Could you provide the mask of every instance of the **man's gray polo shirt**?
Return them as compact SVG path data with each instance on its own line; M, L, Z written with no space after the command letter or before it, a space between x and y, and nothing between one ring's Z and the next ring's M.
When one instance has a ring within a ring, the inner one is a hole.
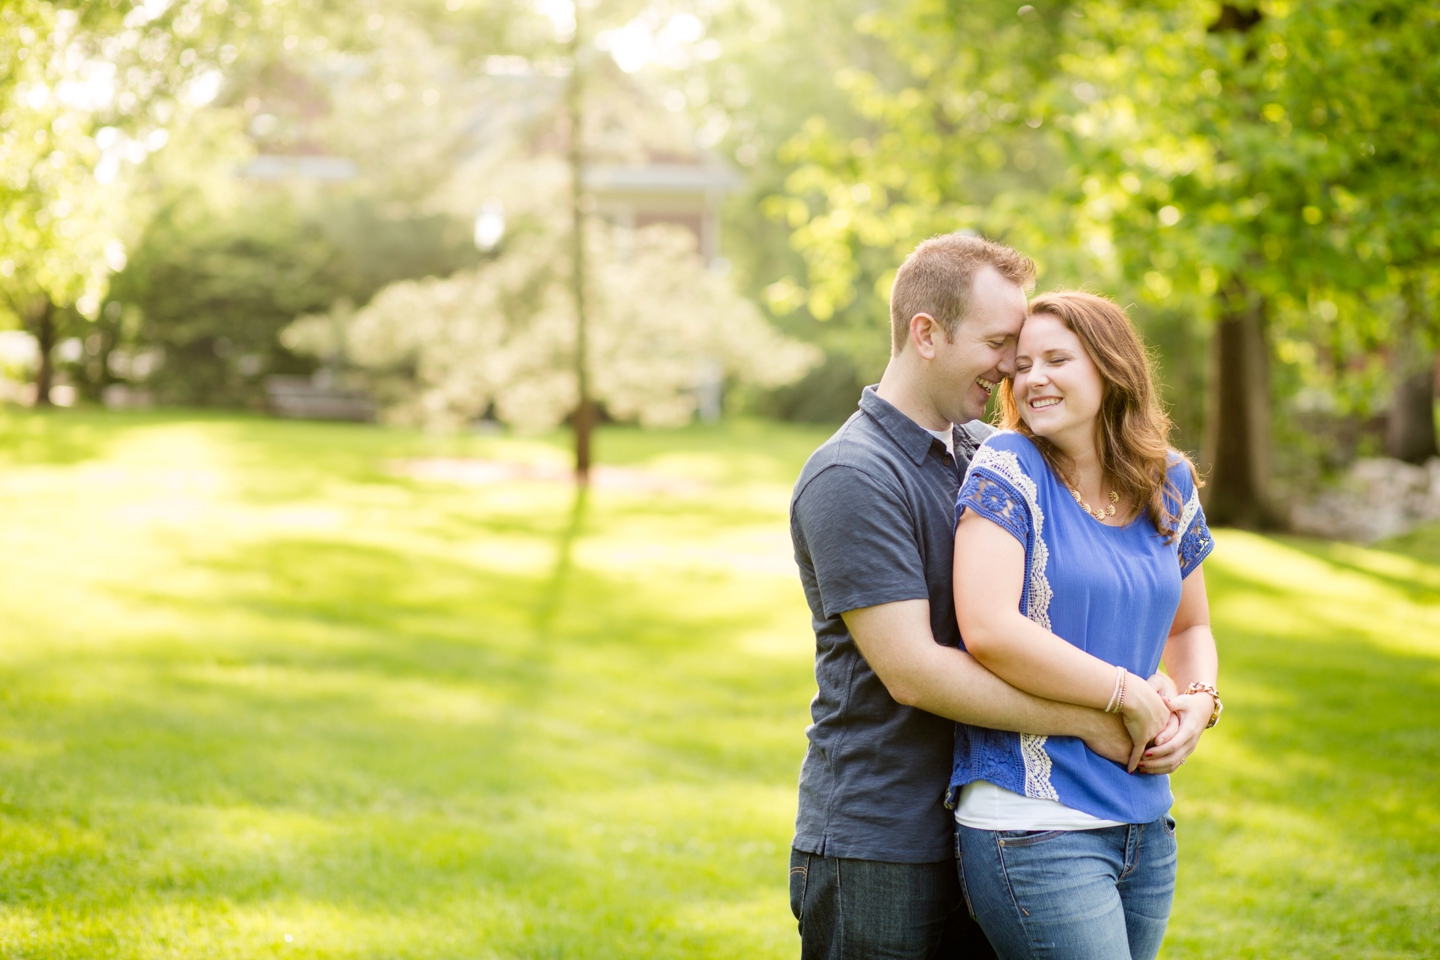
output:
M977 422L955 430L956 463L940 441L867 387L856 413L810 457L797 482L791 504L792 539L816 634L816 694L800 782L795 848L830 857L916 863L933 862L953 857L953 827L943 799L952 763L953 722L896 702L862 657L840 614L848 611L902 600L929 599L932 632L937 643L959 646L952 588L954 512L959 484L970 457L991 428Z

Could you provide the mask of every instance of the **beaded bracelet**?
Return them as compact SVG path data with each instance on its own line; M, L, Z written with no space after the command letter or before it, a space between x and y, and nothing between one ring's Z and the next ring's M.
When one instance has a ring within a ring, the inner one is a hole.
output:
M1105 708L1105 713L1118 713L1124 701L1124 696L1128 671L1122 666L1117 666L1117 671L1115 683L1111 696Z

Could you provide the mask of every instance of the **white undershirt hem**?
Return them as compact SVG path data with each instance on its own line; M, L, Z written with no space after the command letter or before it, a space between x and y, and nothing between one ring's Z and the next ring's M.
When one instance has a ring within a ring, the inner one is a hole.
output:
M955 822L971 828L991 831L1088 830L1123 825L1121 821L1106 820L1069 807L1055 800L1023 796L986 781L974 781L962 787L959 801L955 809Z

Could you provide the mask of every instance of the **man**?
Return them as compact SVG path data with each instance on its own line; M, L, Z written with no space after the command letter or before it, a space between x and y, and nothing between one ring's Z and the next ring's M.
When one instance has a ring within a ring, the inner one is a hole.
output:
M792 539L815 629L817 687L803 766L790 878L792 908L800 924L803 959L994 957L992 950L965 907L954 858L953 823L942 802L952 763L953 721L1036 734L1078 736L1099 753L1121 762L1132 746L1117 716L1031 696L1007 685L960 650L952 590L954 503L969 458L991 429L978 422L994 387L1012 374L1016 345L1034 278L1034 263L1014 250L976 237L951 234L922 242L898 270L891 294L892 356L878 386L864 389L858 412L808 460L795 487L791 510Z

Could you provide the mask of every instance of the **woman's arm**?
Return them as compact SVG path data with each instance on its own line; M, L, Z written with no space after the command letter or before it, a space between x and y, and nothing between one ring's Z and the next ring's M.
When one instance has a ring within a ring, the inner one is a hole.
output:
M1117 669L1042 628L1019 612L1025 573L1024 547L1007 530L968 509L960 519L955 538L954 585L957 613L961 634L968 652L985 667L1011 685L1039 697L1103 710L1115 694ZM1134 772L1148 743L1163 729L1171 711L1145 679L1129 673L1121 713L1135 746L1127 767Z
M1183 582L1181 601L1171 628L1164 655L1165 668L1181 691L1194 681L1215 686L1218 670L1218 656L1209 621L1208 601L1202 567L1198 567ZM1146 750L1140 769L1145 773L1160 774L1173 772L1194 750L1213 713L1215 700L1208 694L1198 693L1173 697L1168 703L1180 721L1176 729L1164 731L1157 739L1154 746Z
M1032 734L1081 737L1092 751L1115 762L1126 762L1134 747L1119 718L1071 704L1042 699L1013 687L991 673L964 651L936 642L932 633L929 601L917 598L848 611L842 616L864 658L896 701L965 724Z

